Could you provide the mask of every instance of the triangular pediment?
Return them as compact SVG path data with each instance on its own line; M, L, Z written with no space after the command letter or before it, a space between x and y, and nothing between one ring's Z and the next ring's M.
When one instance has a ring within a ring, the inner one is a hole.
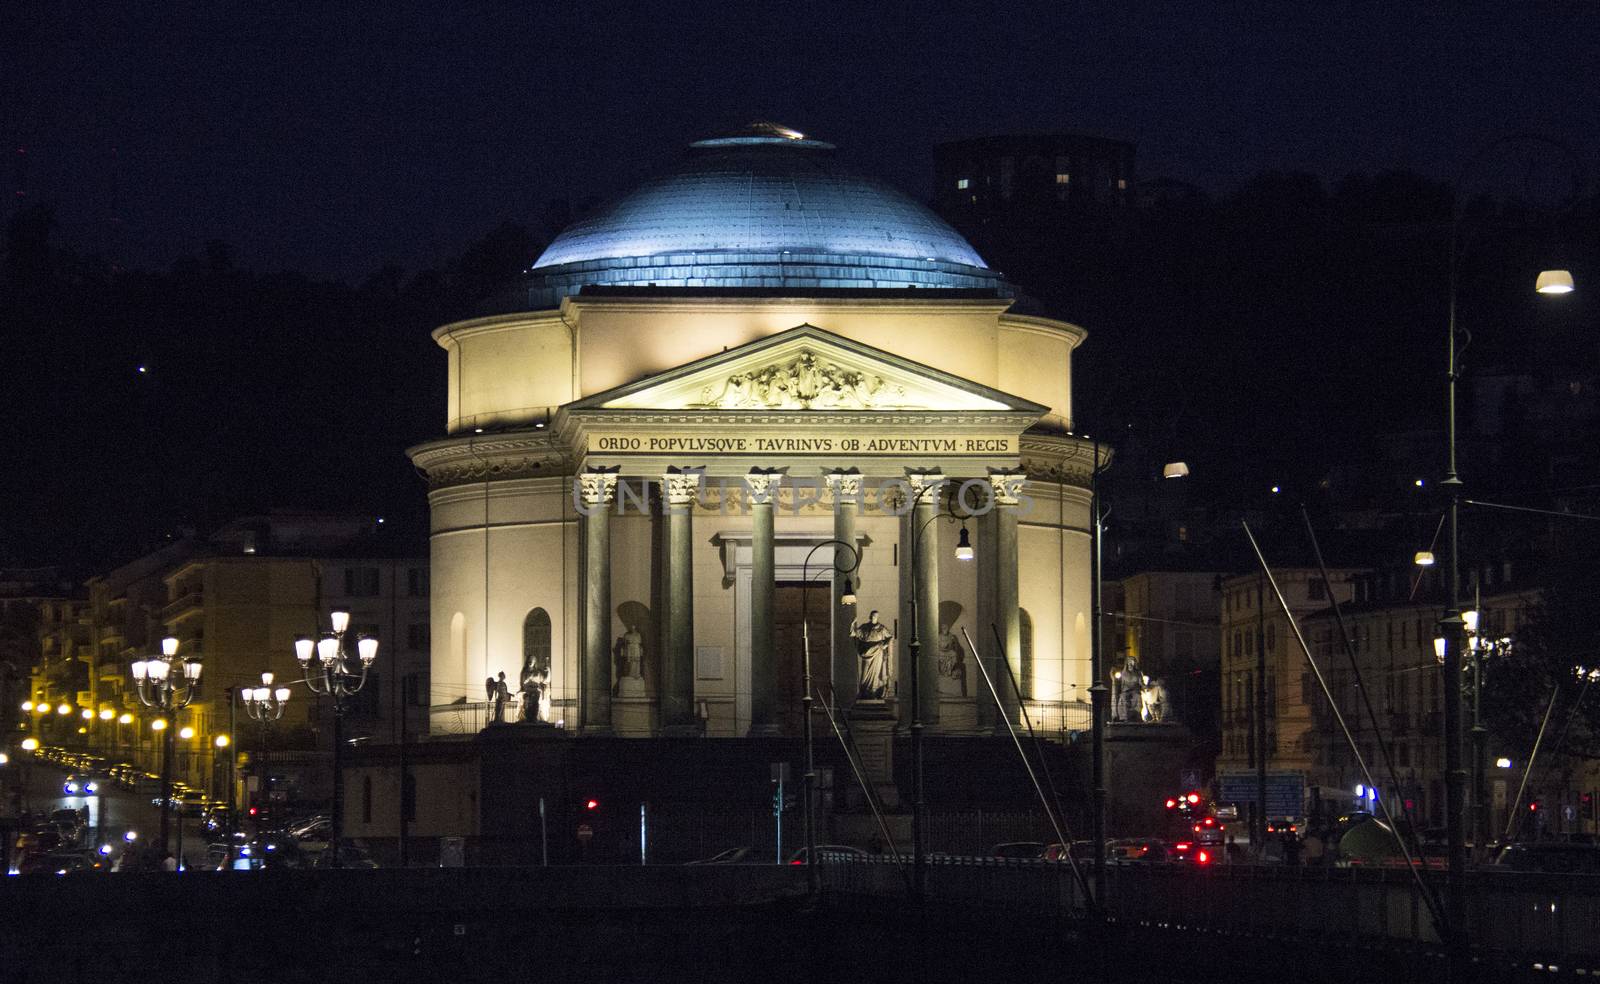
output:
M568 410L743 411L946 411L1046 413L1046 407L806 324L570 404Z

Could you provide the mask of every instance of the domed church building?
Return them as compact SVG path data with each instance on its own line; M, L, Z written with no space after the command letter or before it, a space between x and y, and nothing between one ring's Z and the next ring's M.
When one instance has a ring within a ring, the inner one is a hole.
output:
M1020 292L928 208L885 184L842 168L832 145L774 124L691 143L676 166L562 232L488 316L442 326L432 336L448 355L449 393L443 435L408 452L428 481L431 516L431 733L472 734L500 721L569 736L734 738L799 735L807 650L815 696L841 713L894 730L918 718L931 734L993 735L1003 714L1050 732L1087 727L1090 637L1089 485L1095 447L1072 432L1071 365L1083 328L1016 310ZM997 704L971 654L968 637L1000 690Z

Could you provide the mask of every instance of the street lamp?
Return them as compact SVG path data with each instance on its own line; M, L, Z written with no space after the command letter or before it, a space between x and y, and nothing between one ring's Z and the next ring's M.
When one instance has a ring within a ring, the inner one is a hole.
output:
M360 691L367 681L369 669L378 654L378 639L363 635L356 642L359 670L349 664L345 641L351 613L337 610L330 613L331 632L314 642L310 637L302 636L295 641L295 654L306 675L305 682L313 694L331 697L334 705L333 798L331 813L330 847L335 868L340 864L338 852L342 834L342 801L343 785L342 766L343 720L346 699Z
M814 545L804 558L802 566L802 607L803 731L806 760L803 779L805 803L804 814L808 879L813 893L819 889L820 881L815 836L814 796L816 772L814 759L812 713L812 681L809 636L808 603L810 586L809 563L819 549L829 546L841 548L850 554L851 562L848 568L838 566L836 552L829 565L831 570L845 575L839 597L840 607L853 607L857 602L849 575L858 569L860 562L859 550L839 539L828 539Z
M267 755L267 733L271 724L282 718L292 693L291 689L283 685L273 689L274 674L264 671L261 675L262 686L257 688L241 688L239 692L249 717L260 724L260 744L256 772L258 779L259 793L264 796L270 796L270 774Z
M1458 202L1453 209L1448 261L1446 463L1443 484L1449 494L1447 548L1447 605L1440 620L1442 643L1437 647L1444 678L1445 808L1448 844L1447 863L1447 923L1452 938L1449 946L1453 962L1464 960L1464 903L1465 839L1462 818L1463 804L1461 662L1468 633L1461 606L1459 516L1462 484L1458 472L1457 437L1457 386L1463 334L1457 324L1459 273L1461 254L1462 192L1469 174L1492 152L1509 144L1523 142L1540 144L1563 152L1573 166L1573 199L1579 190L1577 157L1562 143L1534 134L1520 133L1499 138L1484 145L1465 162L1454 186ZM1543 294L1571 292L1573 285L1569 271L1547 270L1539 274L1534 289Z
M178 660L179 640L170 636L162 639L162 654L133 662L131 668L139 700L143 705L157 710L166 715L174 715L193 700L198 692L202 668L201 661L192 657ZM162 853L167 850L172 796L172 762L176 729L167 727L164 720L158 719L152 726L163 732L161 788L162 804L158 834Z

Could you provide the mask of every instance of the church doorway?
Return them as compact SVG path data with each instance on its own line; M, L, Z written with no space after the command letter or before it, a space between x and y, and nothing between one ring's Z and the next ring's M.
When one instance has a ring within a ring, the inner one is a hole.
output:
M799 582L781 582L777 584L774 611L777 681L780 720L785 734L798 735L802 732L803 622L809 620L813 687L825 685L831 673L830 637L831 631L830 613L827 606L831 591L829 579L824 577L808 587ZM808 602L805 597L807 590L810 595Z

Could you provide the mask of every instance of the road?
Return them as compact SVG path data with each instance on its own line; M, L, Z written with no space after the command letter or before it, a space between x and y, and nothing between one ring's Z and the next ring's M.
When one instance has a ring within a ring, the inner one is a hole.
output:
M5 768L7 774L3 780L8 794L14 783L23 781L25 788L24 807L36 814L62 809L88 809L90 830L97 844L120 842L131 829L144 844L153 841L159 834L160 810L151 803L152 795L139 795L107 778L96 778L101 793L91 796L69 796L64 794L63 784L69 772L57 766L35 759L26 759L20 752ZM183 819L182 855L187 864L198 864L204 861L206 841L196 818ZM180 818L174 817L171 834L176 848Z

